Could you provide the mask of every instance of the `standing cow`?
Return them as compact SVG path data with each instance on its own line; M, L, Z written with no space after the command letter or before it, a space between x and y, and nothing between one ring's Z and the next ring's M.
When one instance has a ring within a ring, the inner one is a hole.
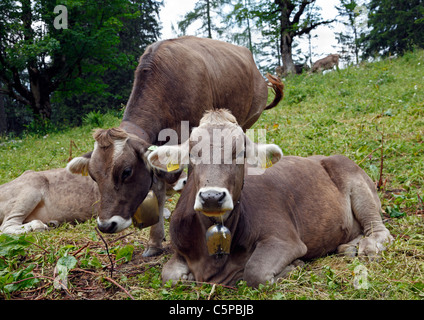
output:
M311 71L314 72L322 71L331 69L335 66L336 66L338 70L339 58L341 57L337 54L332 54L324 58L317 60L313 65Z
M285 274L298 259L311 259L336 251L353 253L358 245L358 255L374 255L383 250L386 243L391 241L392 237L382 222L380 214L380 202L373 183L364 171L345 156L315 156L307 158L289 156L282 158L281 149L277 145L255 144L247 138L233 116L224 110L207 113L200 122L200 126L193 131L189 141L179 146L162 146L150 154L148 159L152 166L165 171L168 163L190 163L191 170L185 187L174 211L170 226L170 235L176 254L164 265L162 276L164 282L184 279L233 285L242 278L251 286L274 281Z
M121 231L131 224L131 217L150 189L154 191L158 199L160 215L160 222L151 228L149 246L144 255L151 256L161 252L164 231L162 214L165 197L164 181L172 182L179 174L164 173L157 176L147 162L150 145L165 143L157 138L159 134L165 128L174 130L180 135L182 121L189 121L189 128L197 126L204 112L216 108L227 108L231 110L243 129L251 127L259 117L263 110L276 106L283 96L283 86L279 79L268 76L276 94L274 100L267 107L268 86L255 65L251 52L246 48L215 40L192 37L182 37L176 39L161 41L149 46L140 59L135 75L134 85L119 128L97 131L94 136L96 143L93 151L70 162L67 167L70 172L79 173L88 170L89 174L98 184L101 196L98 226L102 232L112 233Z

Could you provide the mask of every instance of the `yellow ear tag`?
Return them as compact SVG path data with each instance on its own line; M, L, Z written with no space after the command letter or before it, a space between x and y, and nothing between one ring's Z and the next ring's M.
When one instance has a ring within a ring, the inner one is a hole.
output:
M170 163L167 164L167 171L170 172L175 171L179 169L179 164L174 164L170 162Z
M87 171L84 167L84 169L82 169L81 175L84 176L88 176L88 169Z
M267 157L266 160L266 162L264 166L262 167L265 169L269 168L273 166L273 164L270 158Z

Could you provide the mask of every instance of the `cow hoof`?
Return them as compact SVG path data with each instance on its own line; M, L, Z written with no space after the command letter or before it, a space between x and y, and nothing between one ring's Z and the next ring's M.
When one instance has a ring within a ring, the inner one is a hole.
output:
M379 256L381 252L386 250L386 246L392 242L393 238L387 230L382 232L374 232L371 236L363 238L359 243L358 256L363 257L368 257L368 259L372 261L374 260L378 260Z
M337 249L337 253L340 254L341 254L349 258L353 258L357 255L358 251L358 250L356 245L346 244L341 244Z
M142 255L144 257L151 257L159 255L163 252L163 249L161 248L153 247L149 247L147 250L146 249Z
M55 220L51 220L53 221L49 221L47 224L49 228L55 228L59 227L59 221Z

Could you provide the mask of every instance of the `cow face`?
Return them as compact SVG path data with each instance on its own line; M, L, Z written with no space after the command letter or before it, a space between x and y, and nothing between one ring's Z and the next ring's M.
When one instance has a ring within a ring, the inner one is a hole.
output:
M148 193L152 185L152 171L146 160L149 144L143 140L133 135L128 134L122 129L113 128L106 130L99 130L95 132L94 137L96 141L93 152L81 157L76 158L67 164L67 168L70 172L83 174L88 173L93 180L97 182L101 196L100 203L100 209L98 219L98 227L102 232L111 233L118 232L130 226L132 222L133 215Z
M193 179L196 194L194 206L194 210L200 212L209 217L215 218L217 221L226 220L240 197L243 186L245 174L249 174L248 168L254 167L262 169L275 163L281 158L282 152L277 145L255 144L246 136L229 111L221 110L207 112L200 122L199 127L193 130L188 141L178 146L161 146L148 156L148 160L153 167L165 171L178 167L183 164L189 164L189 179Z

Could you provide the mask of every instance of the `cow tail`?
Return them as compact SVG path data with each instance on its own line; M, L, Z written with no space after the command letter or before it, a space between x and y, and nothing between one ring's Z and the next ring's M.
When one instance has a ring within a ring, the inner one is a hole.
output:
M267 73L266 77L267 77L270 83L269 88L270 86L273 90L275 94L274 100L268 105L266 106L265 110L268 110L278 105L278 104L282 99L284 95L284 85L279 78L268 73Z

